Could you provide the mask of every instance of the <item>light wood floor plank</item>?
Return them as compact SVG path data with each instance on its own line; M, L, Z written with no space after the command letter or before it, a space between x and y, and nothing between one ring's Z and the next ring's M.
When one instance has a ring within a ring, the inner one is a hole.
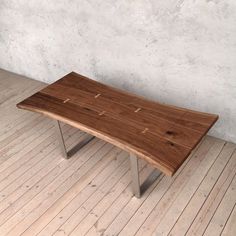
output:
M22 93L10 102L9 104L5 102L6 103L2 104L1 109L3 115L1 118L1 126L4 125L5 125L10 122L12 122L23 114L25 114L28 112L22 110L22 111L18 109L16 111L16 104L29 96L33 94L44 86L34 86L30 88L29 89L28 91L24 91L24 93ZM6 115L8 114L11 114L11 116Z
M131 227L134 229L130 229L132 232L137 230L143 222L147 216L151 213L153 209L160 200L165 196L168 198L168 195L165 195L170 188L173 190L169 191L169 195L173 197L173 194L176 189L180 189L181 185L188 179L191 174L197 167L200 163L203 158L208 152L210 143L214 143L214 139L207 139L203 144L205 143L205 145L202 145L199 150L197 150L196 154L199 158L191 158L183 170L183 172L180 170L174 178L165 177L156 187L152 194L148 198L144 203L139 204L138 203L136 207L132 204L127 205L125 209L121 213L115 220L107 229L104 234L111 234L111 232L119 233L123 229L133 216L134 212L135 214L134 219L137 219L136 223ZM142 211L141 218L137 217L138 213ZM174 183L175 188L171 187ZM171 202L168 200L167 198L167 202ZM116 227L117 224L120 227ZM195 168L192 167L195 166Z
M14 183L9 186L3 193L5 196L4 200L1 203L0 225L4 223L8 219L12 216L27 203L32 199L39 193L48 185L59 175L61 170L63 166L63 160L60 154L57 151L54 155L46 156L39 164L41 168L33 170L33 168L27 172L27 173Z
M42 153L42 155L45 155L38 163L27 171L19 178L2 191L0 206L0 212L4 211L6 208L11 206L11 209L17 209L15 201L18 199L18 206L20 202L24 202L25 197L29 201L29 195L36 195L39 191L43 189L43 185L44 186L51 182L49 179L57 177L56 173L57 169L61 167L60 164L63 160L58 149L55 148L55 141L52 146L54 149L49 152L48 154ZM69 147L79 140L78 139L77 135L74 135L68 139ZM43 178L49 174L50 175L48 179L41 184ZM0 214L0 219L6 220L6 215ZM23 198L19 199L24 193L28 193ZM35 188L32 190L30 189Z
M224 171L216 183L210 194L202 206L195 218L193 222L188 230L186 235L199 235L203 234L210 221L219 205L223 198L235 175L236 171L236 165L235 167L236 158L234 154L232 157L232 163L230 163L233 168L232 168L230 172Z
M123 192L128 189L132 194L132 190L130 184L130 174L129 169L128 167L128 172L126 172L126 174L106 193L103 188L101 188L102 193L105 193L104 197L91 209L87 213L83 218L72 231L71 235L84 234L89 230L99 217L101 215L108 209L121 194ZM141 180L148 177L148 175L152 173L152 168L148 168L148 166L144 167L145 163L141 162L140 165L140 174ZM129 168L129 160L127 160L126 164L126 168L128 166ZM104 187L106 185L111 186L109 183L104 183Z
M5 149L0 151L2 160L0 168L0 172L4 171L7 168L15 162L22 156L20 155L25 155L26 153L34 148L34 145L31 146L35 140L36 139L41 135L46 132L49 127L52 127L52 123L47 120L43 120L39 119L41 120L33 126L35 130L36 134L32 131L26 132L22 135L21 134L20 138L10 143L4 148Z
M94 235L103 235L106 229L122 211L125 206L129 203L133 196L133 195L129 188L126 188L116 200L110 207L107 211L106 211L100 216L98 216L98 218L94 224L89 230L86 234L91 236ZM159 183L163 179L164 175L162 174L155 182L144 194L142 197L142 201L138 201L140 205L149 195L152 191ZM200 145L194 150L194 152L190 155L193 155L199 147ZM184 167L188 161L186 161L181 168L182 170Z
M230 216L227 220L227 222L223 230L222 235L223 236L235 236L236 228L236 206L234 206L234 209L232 211Z
M150 235L154 234L155 229L159 227L158 226L165 217L167 213L171 211L172 206L174 210L174 203L180 199L182 204L186 201L181 198L181 194L186 192L190 193L195 190L193 189L198 187L199 183L207 172L211 166L214 162L217 156L221 151L224 145L224 141L217 140L205 155L201 155L201 157L197 157L198 161L201 161L191 165L192 169L190 168L186 174L179 177L169 189L165 194L165 196L158 203L153 209L138 231L137 235ZM187 169L188 165L183 171L183 174ZM158 231L159 234L163 234L161 233ZM166 236L167 234L162 233Z
M14 83L9 83L11 81L7 81L8 83L7 85L4 85L0 75L0 92L1 90L0 97L0 107L2 108L7 106L10 104L11 104L19 98L21 99L22 94L23 96L27 94L27 93L31 93L37 86L37 88L42 87L42 84L40 82L36 83L34 82L36 81L29 80L24 80L20 82L22 83L16 82L20 80L15 80Z
M15 105L16 102L25 98L25 96L30 96L31 94L39 89L43 89L41 88L45 87L40 84L34 84L34 82L31 83L33 84L27 84L27 80L25 84L23 84L23 83L14 88L10 88L9 90L10 90L7 94L1 94L0 99L1 97L0 106L3 109L7 109L12 106L10 105ZM3 95L3 97L1 96Z
M30 121L30 120L39 116L38 114L29 113L25 113L12 122L8 122L6 126L1 125L0 136L0 147L4 147L4 143L2 142L8 143L7 139L11 141L18 137L18 134L23 127L27 125Z
M32 128L35 127L37 128L43 126L45 122L46 123L50 121L47 119L45 119L41 116L37 116L32 119L29 119L29 121L25 127L21 129L16 131L15 134L11 135L10 136L5 138L1 143L1 154L5 154L14 151L11 149L16 148L18 148L19 145L16 144L20 143L24 141L27 142L28 137L29 137L36 134L34 132L33 134Z
M38 214L40 214L42 210L46 210L53 202L59 199L77 180L82 177L84 171L86 172L90 165L93 165L97 162L93 162L90 160L81 167L81 165L85 162L86 158L90 158L94 155L94 151L98 151L97 155L99 161L99 156L103 156L106 151L107 153L107 144L101 150L97 150L97 148L87 150L83 156L81 150L80 155L84 157L83 161L79 158L64 172L55 180L40 193L36 197L37 201L32 201L31 203L24 207L24 211L18 212L16 218L18 223L14 228L11 233L12 233L16 230L18 233L21 228L23 233L26 228L31 221L31 223L39 217ZM95 146L102 144L102 142L98 142ZM41 204L37 204L38 200ZM18 221L20 217L21 221ZM80 171L77 172L78 168ZM58 183L60 185L57 187ZM50 193L47 192L50 190ZM25 213L28 212L28 214Z
M78 207L83 203L82 199L86 200L83 195L86 191L89 188L95 192L98 187L93 184L94 187L90 184L95 183L94 178L99 178L99 175L104 173L104 170L106 173L106 168L109 163L114 162L117 156L120 152L121 151L115 148L113 148L111 151L100 160L96 168L92 168L87 174L88 175L83 177L83 181L77 184L76 188L74 188L74 192L70 191L63 196L60 200L57 205L58 208L59 205L61 209L64 207L63 211L59 212L55 209L56 207L55 205L53 209L49 209L48 213L46 211L46 216L50 215L51 217L50 218L56 214L56 213L60 213L59 220L61 216L62 218L60 223L61 225L65 219L65 222L69 212L70 215L72 215L72 211L75 212ZM118 172L118 170L124 161L125 159L125 155L121 156L121 162L113 172ZM30 235L32 231L33 232L35 232L36 227L33 227L33 231L32 229L31 232L27 232L27 235ZM105 180L103 179L102 185L108 178L109 180L109 176L108 175ZM35 226L38 226L38 222L36 222ZM54 221L54 225L56 223L55 219ZM92 188L96 188L94 190L90 188ZM93 195L93 193L90 194ZM57 218L58 220L58 215Z
M132 198L135 198L132 193L131 183L129 181L129 183L124 190L123 188L121 192L120 190L118 195L119 196L114 199L110 198L108 202L110 204L106 204L106 196L90 213L76 228L73 233L75 236L77 232L78 233L87 234L91 234L93 227L97 226L98 219L102 218L103 216L106 218L105 214L109 214L109 216L110 224L114 219L115 217L123 207L121 206L125 206ZM149 165L146 165L140 172L140 177L142 182L152 174L153 170ZM163 175L160 175L157 181L150 186L150 189L147 190L145 194L148 195L160 180L162 179ZM117 192L119 188L115 187L113 191L111 191L115 193ZM115 207L119 211L115 213ZM114 214L110 214L111 212ZM99 232L102 233L102 231Z
M46 209L58 199L59 199L61 195L71 188L75 181L79 179L82 174L81 167L86 161L90 159L95 152L98 151L98 148L104 146L104 142L100 141L96 142L96 140L87 145L84 149L80 151L80 158L74 159L76 158L70 159L61 163L63 165L64 163L64 171L54 180L48 185L19 211L11 218L4 223L0 228L0 233L4 234L9 233L20 232L22 233L27 228L29 223L33 223L34 220L38 218L38 214L40 211L41 215ZM97 155L103 155L107 151L107 147L100 149L103 151L98 152ZM93 143L96 147L92 149ZM74 164L69 166L69 163ZM80 171L76 170L80 169Z
M104 196L109 193L109 192L114 185L119 182L120 178L122 180L126 178L127 178L128 173L128 169L127 160L123 163L122 163L121 167L114 172L113 173L103 184L101 187L96 190L96 192L91 195L82 206L81 206L74 212L73 213L67 221L63 223L63 225L56 231L55 235L65 232L68 234L72 232L76 227L81 220L87 215L88 215L91 210L95 207L98 202L101 201Z
M214 215L208 225L205 232L204 231L204 235L208 236L213 235L220 235L227 221L227 220L235 206L236 202L236 175L235 175L233 180L230 185L225 195L220 204L216 210Z
M228 143L228 149L226 145L219 158L219 159L216 163L209 171L207 175L199 187L196 191L194 195L188 203L184 210L176 221L174 225L169 234L171 236L178 235L178 234L187 232L193 221L204 203L207 199L221 175L226 176L224 175L229 175L233 170L235 167L233 159L228 160L228 153L229 155L231 151L232 144Z
M57 142L55 139L54 128L55 127L53 127L49 129L44 133L37 139L34 141L37 143L35 147L29 151L26 155L21 156L21 158L16 161L6 169L5 170L1 172L0 181L4 180L9 177L10 179L11 175L15 177L17 176L16 172L23 171L22 167L24 167L24 171L28 168L40 161L40 160L38 156L42 153L44 155L50 150L49 146L51 147L54 142L54 147ZM65 127L67 128L68 131L69 127Z
M194 195L197 196L197 191L205 187L210 191L211 187L213 187L213 184L217 179L223 170L225 166L228 162L232 154L235 149L235 145L233 144L227 143L216 160L209 169L205 168L207 163L202 163L201 166L202 167L204 166L204 169L199 167L196 172L191 178L188 183L182 191L171 207L167 213L162 219L158 225L156 225L156 230L154 234L161 235L167 235L175 224L181 214L187 206L187 205L191 200ZM183 230L178 232L179 234L184 232ZM192 207L191 212L194 212ZM196 204L193 206L196 207ZM204 185L204 187L201 186Z
M16 179L23 173L25 172L25 168L24 170L21 170L23 169L18 167L15 172L14 174L10 174L10 168L18 163L24 163L26 164L24 167L30 166L31 161L33 161L33 156L38 150L38 145L43 139L47 138L49 133L53 126L49 123L50 124L45 125L45 132L41 134L39 132L39 136L34 141L36 142L33 142L26 146L29 147L23 151L22 150L17 153L17 156L18 154L20 158L16 160L21 160L19 161L14 160L14 163L10 165L7 169L5 169L1 172L0 181L0 190L4 189L7 185ZM26 163L25 159L29 159L27 158L31 156L31 160Z
M223 141L219 139L207 136L198 146L175 175L172 179L161 174L138 200L132 195L128 154L112 145L97 139L93 140L68 160L63 159L55 134L53 124L50 119L37 114L17 109L15 104L47 85L0 69L0 212L0 236L30 236L71 235L104 236L127 235L146 236L153 235L157 236L212 235L235 236L236 212L236 157L235 144ZM64 134L68 148L72 147L78 142L83 139L85 134L67 125L62 125ZM154 170L141 159L139 167L141 182L145 180Z
M110 153L108 153L101 162L103 168L102 171L97 174L98 170L95 170L95 176L93 175L94 178L88 183L83 190L78 193L71 201L71 196L65 200L62 198L63 202L55 205L48 210L43 216L32 225L35 231L35 224L38 228L41 222L42 226L46 224L44 219L46 215L48 221L50 221L46 227L42 228L41 232L37 235L45 235L52 234L72 215L74 211L78 208L100 187L110 176L126 159L126 155L123 153L121 153L121 150L113 148Z

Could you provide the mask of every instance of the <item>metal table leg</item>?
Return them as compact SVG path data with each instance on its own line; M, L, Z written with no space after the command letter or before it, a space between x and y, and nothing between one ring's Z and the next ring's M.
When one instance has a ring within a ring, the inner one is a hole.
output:
M130 156L131 172L132 183L132 187L134 195L138 198L140 198L141 194L140 185L139 176L138 163L138 159L135 154L132 154L131 152Z
M149 186L153 184L157 179L160 176L161 172L155 169L152 172L144 182L140 185L139 171L138 166L138 159L136 155L132 153L130 153L131 174L132 182L132 187L133 193L135 197L140 198L142 193L147 190Z
M66 149L65 143L62 132L61 126L59 121L57 120L55 120L55 125L57 136L58 136L59 144L61 148L62 153L65 159L67 159L73 155L73 154L79 150L94 138L96 137L89 135L82 141L76 145L70 150L68 152Z

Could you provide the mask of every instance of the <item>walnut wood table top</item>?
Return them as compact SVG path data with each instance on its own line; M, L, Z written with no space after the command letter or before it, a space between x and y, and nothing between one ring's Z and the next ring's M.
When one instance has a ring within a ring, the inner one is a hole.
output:
M17 107L40 113L71 125L95 136L111 143L129 152L136 154L147 161L155 167L170 176L174 174L192 151L216 121L218 117L217 115L204 113L154 102L127 92L122 91L90 79L76 73L72 72L61 79L41 90L18 104Z

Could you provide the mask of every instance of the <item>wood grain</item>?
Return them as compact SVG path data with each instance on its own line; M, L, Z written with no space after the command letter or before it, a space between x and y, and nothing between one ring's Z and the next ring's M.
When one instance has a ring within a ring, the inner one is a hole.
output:
M199 235L210 233L215 235L234 236L236 231L236 206L232 208L235 197L235 181L236 165L235 144L226 143L219 155L213 150L218 149L219 139L208 136L202 140L172 178L162 175L145 192L140 199L133 197L128 163L128 153L122 151L107 144L103 148L103 155L100 150L102 141L95 140L68 160L63 159L58 148L53 129L47 127L48 118L41 122L42 126L34 120L40 115L15 108L15 104L36 91L35 85L40 83L41 87L46 87L43 83L28 79L32 91L24 91L16 86L12 87L12 84L21 85L26 79L0 70L0 84L4 82L0 94L0 100L5 97L4 91L11 87L14 91L16 100L8 98L0 107L0 114L4 114L4 119L0 118L0 149L11 155L0 166L0 184L8 184L0 193L0 235L44 236L53 235L65 235L63 229L73 234L90 236L106 234L117 235L140 235L148 230L157 232L161 231L166 235L172 236L197 233ZM83 137L81 132L74 128L63 124L64 135L68 149L74 146ZM142 183L153 170L151 166L146 164L144 160L140 160L140 182ZM205 176L206 164L211 162L215 160ZM46 131L39 136L40 125ZM124 167L128 171L119 179L124 172ZM32 121L37 127L31 126ZM110 151L107 156L105 150ZM74 185L71 185L72 176ZM157 215L163 215L161 219ZM91 152L88 157L87 151ZM230 156L234 148L234 153ZM214 225L214 231L211 230Z
M116 89L72 72L61 79L41 90L18 104L16 105L20 108L38 112L71 125L111 143L129 152L133 152L150 163L156 168L171 176L175 173L194 148L217 120L219 116L210 114L198 112L150 101L141 97Z

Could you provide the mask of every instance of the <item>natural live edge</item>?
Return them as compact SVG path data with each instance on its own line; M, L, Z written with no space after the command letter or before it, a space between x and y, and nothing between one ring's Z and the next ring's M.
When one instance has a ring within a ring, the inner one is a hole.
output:
M65 118L46 111L41 110L31 107L23 105L20 104L22 103L18 103L17 106L18 108L23 109L30 111L39 113L44 115L48 117L65 123L81 130L103 140L115 145L116 146L122 149L136 154L153 166L153 167L158 169L164 173L169 176L173 176L174 174L177 170L172 169L164 163L163 164L155 162L150 158L137 151L137 149L130 147L127 146L122 144L122 141L116 140L113 138L106 135L101 134L90 128L76 122L74 122L70 120L65 119Z
M176 172L192 151L218 119L217 115L193 111L183 108L162 104L148 100L142 97L105 85L81 75L72 72L39 92L19 103L17 107L40 113L57 120L61 121L111 143L144 159L154 167L171 176Z
M132 147L128 141L128 143L126 142L127 143L121 142L124 140L120 139L116 139L112 136L111 135L112 139L112 140L116 140L120 141L122 145L127 145ZM26 105L26 107L32 107L32 106L27 105L27 101L28 101L29 104L29 101L31 99L29 98L26 102L23 103ZM82 122L78 121L74 124L77 124L76 128L77 126L78 128L78 122L79 124ZM51 114L53 114L53 118L54 117L56 116L55 112ZM143 156L147 156L149 154L145 152L145 155ZM68 121L68 119L64 119L64 115L63 117L63 121L64 120ZM170 169L172 170L171 164L169 164ZM159 160L160 164L161 162L163 166L165 164L163 163ZM38 97L38 93L36 94L34 96ZM37 108L36 111L40 111L41 110ZM78 113L76 113L76 118L78 117ZM60 106L61 104L63 100L59 101L60 102ZM81 118L81 114L79 114L80 120ZM106 134L106 136L110 137L110 136ZM47 109L46 112L48 115ZM34 101L34 105L35 103L35 99ZM69 112L73 112L72 110ZM58 116L56 117L60 117L62 116ZM71 117L69 120L71 121ZM35 108L35 105L33 107L34 108ZM45 110L46 109L42 110L45 111ZM43 112L44 114L46 113L44 112ZM88 128L91 129L91 127ZM123 148L123 149L127 150L124 148ZM88 126L83 126L86 127ZM79 127L81 127L80 125ZM133 150L132 148L131 150ZM40 92L39 93L40 95ZM38 105L39 107L39 104ZM174 168L173 169L174 171Z
M181 165L182 165L185 160L179 164L178 168L171 168L164 163L158 163L156 162L152 159L142 153L138 152L137 148L133 148L124 144L122 144L122 140L117 140L112 137L99 133L92 129L76 122L66 119L65 118L49 112L37 109L33 107L27 106L20 103L18 103L17 106L18 108L23 109L30 111L39 113L44 115L50 118L58 120L79 129L83 131L106 141L122 149L136 154L143 159L153 166L153 167L158 169L164 173L169 176L173 176ZM214 125L218 118L218 115L215 121L212 125L206 132L207 133L210 128ZM193 149L198 145L201 140L200 138ZM192 150L190 150L188 154L189 155L190 154Z
M40 113L45 115L49 117L63 122L80 129L92 135L102 139L115 145L129 152L132 152L136 154L140 157L144 159L158 169L165 173L166 175L171 176L173 175L182 163L175 168L170 165L167 165L159 159L159 163L154 161L147 155L145 155L141 152L135 147L130 146L132 145L127 145L127 143L124 143L123 140L120 140L108 135L104 135L100 132L97 132L97 130L93 130L91 127L87 127L77 122L73 122L72 120L69 120L64 117L59 116L53 113L35 108L27 105L21 105L21 103L20 102L17 106L20 108L26 109L31 111ZM190 154L191 150L189 150L187 154L188 155Z

